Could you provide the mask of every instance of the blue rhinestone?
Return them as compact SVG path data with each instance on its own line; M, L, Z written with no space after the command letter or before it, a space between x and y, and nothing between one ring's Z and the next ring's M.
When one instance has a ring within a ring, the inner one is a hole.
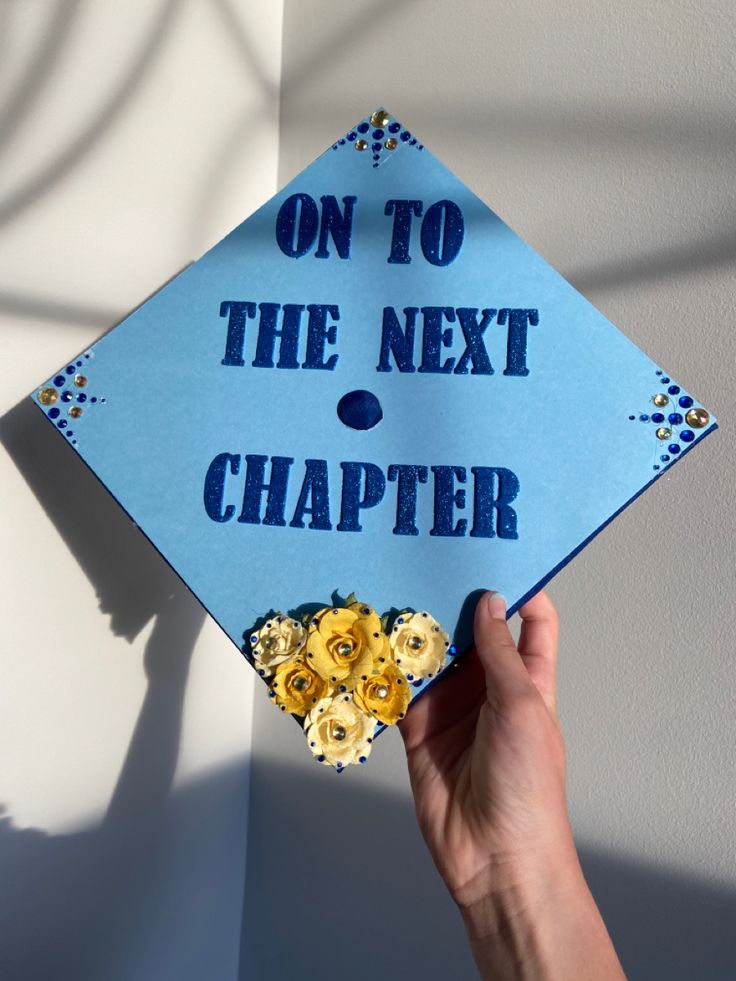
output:
M682 408L690 408L693 404L693 400L689 395L684 395L679 398L678 403Z
M363 615L369 615L371 611L370 608L366 607L364 607L361 612L362 612Z
M400 139L405 142L411 139L411 135L409 131L406 130L401 133Z
M379 152L382 148L382 144L378 142L374 142L371 147L374 152Z
M66 370L66 374L70 375L75 373L75 366L71 365L70 365L64 370Z
M376 152L374 152L373 155L373 159L374 161L378 161L380 158L380 153Z
M323 754L322 756L321 754L316 757L317 761L322 762L324 762L325 758Z
M416 145L417 141L414 137L410 141L410 145Z
M413 682L413 686L416 688L421 687L422 683L421 679Z
M651 414L651 422L658 424L664 421L664 415L659 412Z
M92 396L90 400L92 404L97 402L97 397Z
M355 131L351 131L347 136L347 140L351 142L355 140L357 138L357 134Z
M48 416L53 419L58 417L60 413L60 411L58 407L53 407L55 408L51 408L48 412Z
M84 393L79 393L77 396L77 401L81 403L84 403L87 399L87 395Z
M663 374L662 370L657 369L655 373L658 375L662 375Z
M393 134L398 132L401 128L401 124L395 121L389 124L388 128L389 132Z
M664 384L668 384L670 382L670 378L666 376L662 376L661 380Z
M57 387L59 386L63 386L65 382L65 378L63 375L59 375L54 379L54 383Z
M385 134L383 129L375 129L372 134L372 138L375 140L382 140Z
M671 413L668 417L669 422L674 425L680 425L683 421L683 416L679 413Z
M68 402L72 400L73 399L73 395L72 393L68 391L64 391L61 396L62 401L64 402Z
M68 430L66 433L67 438L68 437L72 437L73 436L73 432L72 430Z
M341 692L341 693L346 691L346 686L344 685L340 685L339 688L339 692Z
M690 430L682 430L679 435L680 440L687 443L692 442L694 438L694 433Z
M365 756L360 756L359 759L359 763L363 764L367 761L367 757Z
M647 414L641 414L639 418L640 418L641 421L645 422L649 420L649 415ZM630 418L634 418L633 416Z
M678 454L680 451L680 447L678 444L674 443L668 446L668 450L673 454Z
M667 462L670 460L670 456L666 454L662 454L664 455L661 455L660 460L663 462Z
M77 367L81 367L83 362L80 360L79 359L76 363Z
M377 168L379 167L379 163L375 162L372 165L373 168Z
M451 645L449 649L449 654L453 655L457 653L457 649L455 645Z
M363 122L358 125L357 130L360 133L366 133L369 129L370 128L368 123L367 122Z
M679 394L681 390L679 386L675 385L671 385L668 389L668 393L671 395L675 395Z
M67 427L68 424L66 420L60 420L57 424L58 428L62 429Z
M660 466L658 465L654 465L653 468L655 470L660 470Z

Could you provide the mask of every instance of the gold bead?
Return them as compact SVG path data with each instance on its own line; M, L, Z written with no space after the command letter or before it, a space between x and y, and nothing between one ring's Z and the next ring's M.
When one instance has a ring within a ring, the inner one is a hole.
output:
M361 152L366 150L368 146L367 140L361 139L357 139L354 145L356 150Z
M389 138L384 141L384 147L389 150L395 150L398 145L398 143L396 139L392 137Z
M668 440L671 436L671 429L667 427L661 427L656 430L656 437L660 440Z
M347 731L344 726L339 724L335 724L332 729L332 735L335 740L339 741L343 741L347 735Z
M389 114L383 109L379 109L373 113L370 119L371 125L375 128L384 129L390 120Z
M81 374L77 374L74 378L74 383L76 387L82 388L86 386L88 382L87 377Z
M388 689L386 685L377 686L374 693L376 698L382 700L388 698Z
M73 418L79 418L83 413L83 409L79 406L71 406L68 411L68 415Z
M292 684L294 689L299 692L305 692L309 687L309 682L308 678L304 675L297 675L293 680Z
M352 643L348 642L344 642L338 646L338 654L343 657L349 656L353 651L353 647Z
M708 423L710 418L708 411L701 407L694 407L689 409L685 417L687 423L694 428L704 428Z
M662 393L657 393L652 398L653 403L657 406L660 407L666 406L669 402L669 398L666 394Z
M58 393L56 389L52 387L48 387L40 390L38 397L39 402L44 405L52 405L58 400Z
M408 642L408 646L413 650L420 650L424 646L424 642L422 638L416 635L414 635L409 638Z

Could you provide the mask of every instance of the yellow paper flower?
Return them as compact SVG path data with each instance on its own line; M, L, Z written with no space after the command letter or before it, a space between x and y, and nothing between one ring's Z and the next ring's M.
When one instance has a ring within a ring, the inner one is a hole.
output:
M315 706L307 716L304 723L305 733L310 749L319 762L342 769L346 765L365 762L370 753L375 725L375 720L360 710L355 703L351 694L346 693L323 699Z
M396 619L390 637L390 647L396 663L410 680L435 677L445 665L447 649L450 647L449 636L429 613L423 611L414 614L404 613Z
M304 717L322 698L331 693L330 686L318 675L311 668L303 657L298 656L279 665L271 682L270 695L281 710Z
M299 653L306 641L306 631L300 622L281 613L277 613L265 623L261 629L250 635L251 650L256 669L262 677L270 677L277 666Z
M327 608L320 611L312 618L309 628L306 646L307 656L312 667L325 680L351 691L358 682L372 673L373 668L389 657L388 639L382 630L380 619L374 610L362 604L354 603L348 608Z
M363 711L386 725L392 725L404 717L410 698L410 685L400 668L389 660L381 666L381 670L373 674L366 680L359 683L354 693L355 704Z

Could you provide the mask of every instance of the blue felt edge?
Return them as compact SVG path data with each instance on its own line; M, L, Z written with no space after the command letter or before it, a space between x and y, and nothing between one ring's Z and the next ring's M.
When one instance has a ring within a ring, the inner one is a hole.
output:
M507 619L514 615L527 601L541 589L623 511L660 478L670 471L675 464L708 435L718 429L718 424L714 423L686 448L663 470L657 473L630 498L507 610ZM130 513L78 451L76 455L129 518L139 532L143 535L187 589L233 644L232 639L224 628L147 534L136 522ZM412 697L409 707L446 676L447 672L473 647L470 645L453 659L450 665ZM63 433L53 423L42 406L35 400L35 393L27 396L58 435L63 438ZM387 727L379 723L374 734L374 741ZM247 657L239 646L240 655L247 661ZM334 771L340 773L347 769L343 767ZM265 679L259 678L265 684ZM65 439L65 445L69 445Z

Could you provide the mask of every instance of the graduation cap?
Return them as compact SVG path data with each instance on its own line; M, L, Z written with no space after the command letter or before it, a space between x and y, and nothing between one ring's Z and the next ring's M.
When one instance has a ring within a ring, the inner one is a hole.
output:
M484 583L503 592L512 614L624 508L717 426L709 411L588 303L387 111L379 109L346 134L260 209L90 348L63 366L32 397L71 449L80 455L262 676L274 703L301 722L314 757L337 768L367 759L374 736L406 713L410 701L439 680L471 642L472 595Z

